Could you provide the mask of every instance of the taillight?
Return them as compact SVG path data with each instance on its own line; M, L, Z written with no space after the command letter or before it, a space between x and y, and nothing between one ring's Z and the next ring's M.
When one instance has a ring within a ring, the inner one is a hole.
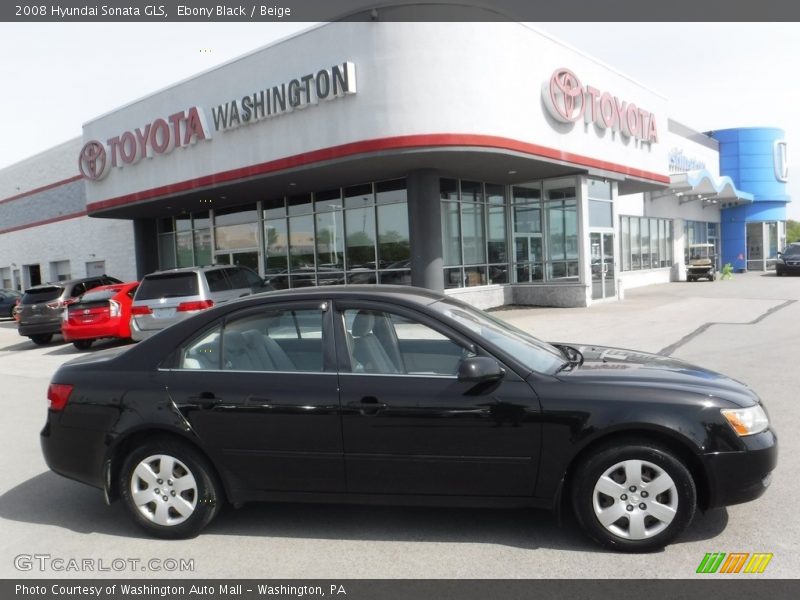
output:
M54 301L46 303L46 306L52 309L62 309L66 307L68 305L64 301L59 299L59 300Z
M213 300L208 300L184 302L178 304L177 311L181 312L194 311L204 310L212 307L214 303Z
M60 411L64 409L68 401L74 386L67 384L55 384L51 383L48 388L47 396L49 401L49 409L56 411Z
M121 307L119 303L113 300L109 300L110 310L110 317L116 317L120 316L121 311Z
M145 305L140 306L133 306L131 311L132 315L148 315L153 313L149 306Z

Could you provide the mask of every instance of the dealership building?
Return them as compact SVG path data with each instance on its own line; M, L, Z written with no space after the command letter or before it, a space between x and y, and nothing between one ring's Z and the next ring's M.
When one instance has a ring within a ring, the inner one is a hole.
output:
M132 280L154 270L217 263L249 265L280 288L339 283L402 283L443 291L482 307L515 304L579 306L622 297L626 288L685 279L684 256L692 244L714 243L720 261L740 270L768 270L786 239L786 145L780 128L750 128L700 133L669 117L670 100L597 60L521 23L394 23L364 21L327 23L270 45L84 123L82 137L0 170L0 287L24 288L40 282L103 273Z

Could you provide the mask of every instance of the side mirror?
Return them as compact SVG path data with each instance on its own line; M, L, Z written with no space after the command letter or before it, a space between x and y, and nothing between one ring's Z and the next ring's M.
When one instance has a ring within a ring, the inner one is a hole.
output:
M491 358L478 356L463 359L459 364L458 375L458 380L462 382L482 383L487 382L497 381L501 379L505 376L505 370L499 365L497 361Z

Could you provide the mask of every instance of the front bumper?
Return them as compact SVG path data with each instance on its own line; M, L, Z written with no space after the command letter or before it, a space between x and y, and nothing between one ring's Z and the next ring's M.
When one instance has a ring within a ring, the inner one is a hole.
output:
M706 508L721 507L750 501L759 497L765 492L771 481L771 474L777 464L778 451L776 434L770 429L761 433L741 438L747 448L741 451L706 454L701 457L708 477L709 488Z

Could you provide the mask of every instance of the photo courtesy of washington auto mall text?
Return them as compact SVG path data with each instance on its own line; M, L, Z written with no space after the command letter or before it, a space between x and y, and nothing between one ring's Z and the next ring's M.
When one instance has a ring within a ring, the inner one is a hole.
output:
M340 583L328 583L317 585L282 583L261 583L254 581L227 583L206 580L196 583L158 583L124 582L104 583L100 581L94 582L66 583L39 582L27 584L17 583L13 589L15 597L45 600L96 598L102 600L112 600L124 598L135 598L139 600L148 600L152 598L171 600L198 598L207 599L224 598L241 600L260 597L281 598L338 598L347 598L347 587Z

